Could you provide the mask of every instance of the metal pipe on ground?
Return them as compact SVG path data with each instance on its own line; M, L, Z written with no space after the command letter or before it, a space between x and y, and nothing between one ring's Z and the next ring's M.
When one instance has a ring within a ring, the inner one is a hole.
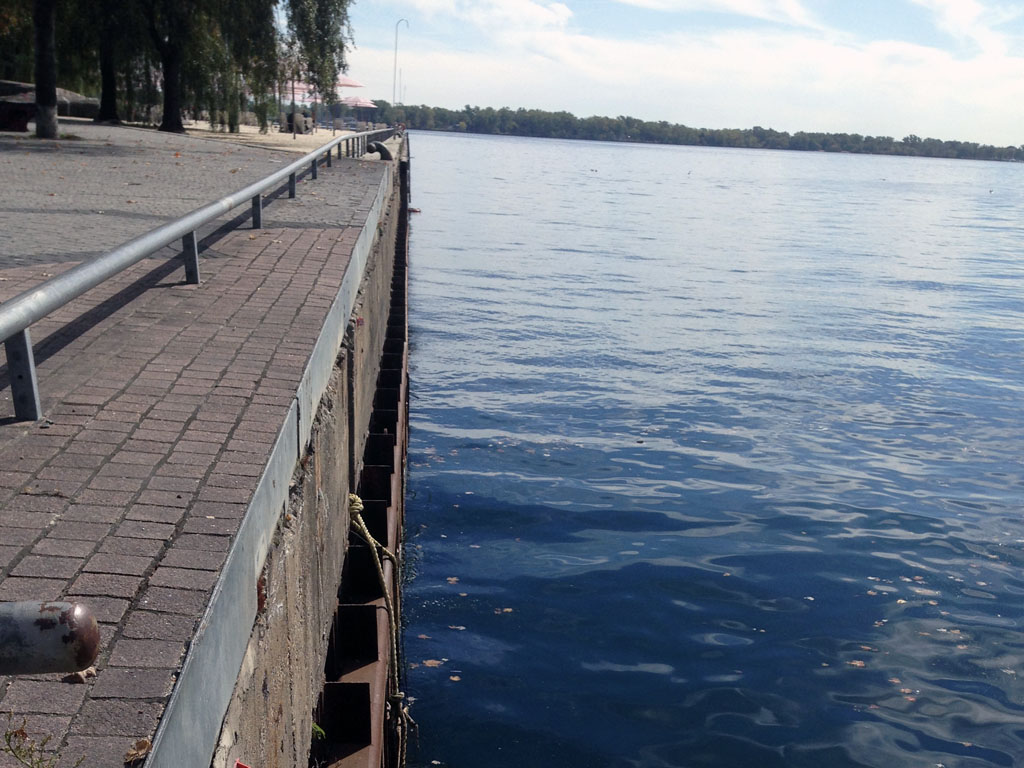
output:
M96 618L86 605L79 603L40 601L0 603L0 675L20 675L54 673L70 673L86 669L93 664L99 652L100 635Z
M381 142L375 142L377 141L368 143L366 149L368 153L379 153L382 160L392 160L393 158L389 149Z

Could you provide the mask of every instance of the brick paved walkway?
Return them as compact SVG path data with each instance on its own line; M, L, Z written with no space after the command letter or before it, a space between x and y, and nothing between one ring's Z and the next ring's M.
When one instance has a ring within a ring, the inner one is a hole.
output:
M32 327L45 421L14 422L6 366L0 372L0 600L67 598L86 601L100 620L103 643L96 679L77 685L49 675L0 680L0 711L26 718L32 737L52 736L49 748L61 748L61 765L120 766L134 740L153 735L193 633L286 414L312 348L384 175L382 162L338 161L315 182L301 184L295 201L283 197L266 205L263 231L244 228L211 239L201 256L202 284L187 286L178 260L147 259ZM0 190L0 301L72 265L66 255L103 251L159 223L245 185L292 155L128 129L94 129L73 148L51 149L0 133L0 174L17 182ZM197 166L179 166L178 154L203 158ZM25 152L4 152L11 144L28 146Z

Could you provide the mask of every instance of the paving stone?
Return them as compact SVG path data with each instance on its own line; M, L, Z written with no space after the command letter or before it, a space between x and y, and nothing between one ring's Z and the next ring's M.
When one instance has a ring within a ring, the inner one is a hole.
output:
M105 463L96 474L102 477L112 477L135 478L148 479L152 474L152 468L142 465Z
M146 589L139 601L139 607L150 611L182 614L193 616L199 615L206 604L206 592L193 591L150 586Z
M14 713L10 723L16 727L23 727L29 740L42 752L46 754L52 754L59 745L68 729L72 719L71 715L33 714L29 715ZM4 720L2 727L6 729L7 725ZM23 763L20 768L25 768Z
M95 542L51 538L47 537L41 540L33 547L32 552L36 554L63 557L84 557L90 554L96 547ZM6 532L0 530L0 538L7 540Z
M94 468L72 468L48 466L42 468L36 475L31 492L65 498L71 498L91 478L94 472ZM51 463L55 457L48 459Z
M71 579L79 569L84 562L82 558L29 555L21 560L17 566L11 571L11 576Z
M18 556L23 552L23 548L16 546L4 546L0 545L0 568L5 568Z
M262 474L263 466L258 464L241 464L234 462L225 462L221 461L217 462L215 472L236 475L251 478L259 478Z
M175 529L173 525L133 520L125 520L117 529L117 535L121 537L132 538L143 538L165 540L169 539L173 534Z
M230 544L230 538L223 536L217 536L194 534L182 534L176 538L173 544L173 549L182 550L202 550L216 552L226 552Z
M59 513L66 509L70 502L69 498L50 494L22 493L15 497L5 505L5 510L10 511L41 512L54 514Z
M149 489L142 492L136 500L137 504L151 505L165 507L177 507L184 508L188 506L192 498L192 494L173 491L161 491Z
M206 534L230 536L237 531L239 524L238 519L226 518L216 518L209 516L199 516L189 515L182 530L187 534Z
M135 494L134 492L126 491L118 491L87 489L75 495L76 502L84 504L125 506L131 502Z
M121 736L94 737L75 734L69 737L60 754L60 759L54 768L76 768L77 761L84 757L88 758L80 764L81 768L124 768L124 758L134 740Z
M144 610L134 610L123 628L123 638L151 639L169 641L186 642L191 639L199 620L199 616L166 613Z
M75 521L61 521L56 524L48 534L48 538L59 539L66 539L99 542L111 530L112 526L108 524L79 522Z
M245 516L251 497L246 499L244 503L232 503L220 501L199 501L194 504L190 511L190 515L195 517L199 516L232 519L237 520Z
M255 491L256 481L250 476L236 475L219 471L215 471L210 476L206 484L207 489L217 488L244 489L250 494Z
M222 440L212 441L205 441L197 439L182 439L176 444L176 448L181 451L185 451L192 454L199 455L213 456L218 454L221 450L222 444ZM185 436L187 438L191 437L192 433L186 431Z
M95 441L81 440L77 440L65 448L65 453L72 454L80 454L103 458L104 462L110 456L116 452L116 445Z
M61 452L53 457L49 462L49 467L58 470L66 468L73 468L96 469L104 463L104 457L99 455L84 453L75 453Z
M115 453L110 460L112 463L123 464L130 464L155 468L164 458L163 453L152 453L126 450Z
M31 512L20 510L0 509L0 525L4 528L26 528L35 531L46 528L60 517L58 513Z
M200 483L200 478L163 476L154 476L147 482L147 488L160 491L169 491L180 492L191 497L198 488Z
M86 596L100 596L130 599L136 594L141 584L140 579L136 576L131 576L90 572L81 574L71 585L71 591L76 594Z
M218 574L203 570L175 568L162 564L152 575L149 580L149 585L206 591L211 590Z
M131 478L103 476L99 475L90 480L88 487L92 490L103 491L121 491L134 493L140 490L144 484L143 478Z
M141 666L137 668L129 668L112 666L100 671L90 693L92 699L114 698L119 699L154 699L167 697L172 690L176 677L174 668L154 668Z
M110 667L177 668L185 650L184 644L178 641L147 639L122 638L117 644L110 657L109 661Z
M186 515L186 509L178 507L164 507L138 504L131 507L125 519L168 524L173 526L178 524Z
M96 553L84 565L83 570L87 572L141 576L155 560L151 557L144 557L116 554Z
M165 704L126 699L98 699L88 701L84 704L79 715L72 723L71 735L97 736L118 735L138 738L148 736L154 732Z
M72 504L64 512L61 517L65 520L84 522L105 523L109 524L118 521L124 514L123 508L116 506L106 506L90 504Z
M27 473L12 472L5 469L0 471L0 488L19 488L26 484L32 476Z
M203 570L218 571L226 559L226 553L222 551L207 551L195 549L185 549L177 547L173 547L165 553L160 565L178 568L187 568Z
M0 711L13 712L19 715L36 714L72 715L77 713L85 698L88 687L63 682L57 679L43 681L14 678L0 704Z
M99 547L99 551L105 553L143 557L154 557L160 553L165 545L165 541L157 539L132 538L112 536L104 540Z
M33 578L10 576L0 582L0 601L51 600L57 600L67 585L67 581L63 579Z

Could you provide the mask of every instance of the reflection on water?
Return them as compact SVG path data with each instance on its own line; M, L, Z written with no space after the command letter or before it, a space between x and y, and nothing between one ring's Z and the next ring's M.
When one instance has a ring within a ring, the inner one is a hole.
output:
M1024 587L1020 416L1024 294L1017 239L1024 184L1008 164L637 146L413 134L417 215L412 240L413 386L405 647L420 734L419 764L461 766L1012 766L1024 752L1024 645L1019 630Z

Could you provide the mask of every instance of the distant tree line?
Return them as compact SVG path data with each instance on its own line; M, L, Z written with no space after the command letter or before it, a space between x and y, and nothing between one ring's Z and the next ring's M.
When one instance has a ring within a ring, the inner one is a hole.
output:
M160 107L160 130L183 132L182 113L207 114L213 122L237 131L239 112L250 106L264 129L285 81L300 78L314 87L327 104L335 101L337 76L346 69L346 51L351 39L348 12L349 0L0 0L0 79L37 84L37 134L40 120L52 120L52 137L56 135L56 117L45 113L56 104L55 95L41 93L57 86L100 98L99 122L149 121L155 108ZM276 18L279 6L284 7L287 30L279 30Z
M985 160L1024 161L1024 145L999 147L971 142L947 141L910 135L899 140L886 136L866 136L858 134L797 132L792 134L758 126L748 129L719 129L697 128L662 121L652 122L626 116L578 118L566 111L552 112L535 109L485 108L466 106L460 111L428 106L392 105L385 101L376 101L379 119L417 129L517 136L703 146L857 153Z

